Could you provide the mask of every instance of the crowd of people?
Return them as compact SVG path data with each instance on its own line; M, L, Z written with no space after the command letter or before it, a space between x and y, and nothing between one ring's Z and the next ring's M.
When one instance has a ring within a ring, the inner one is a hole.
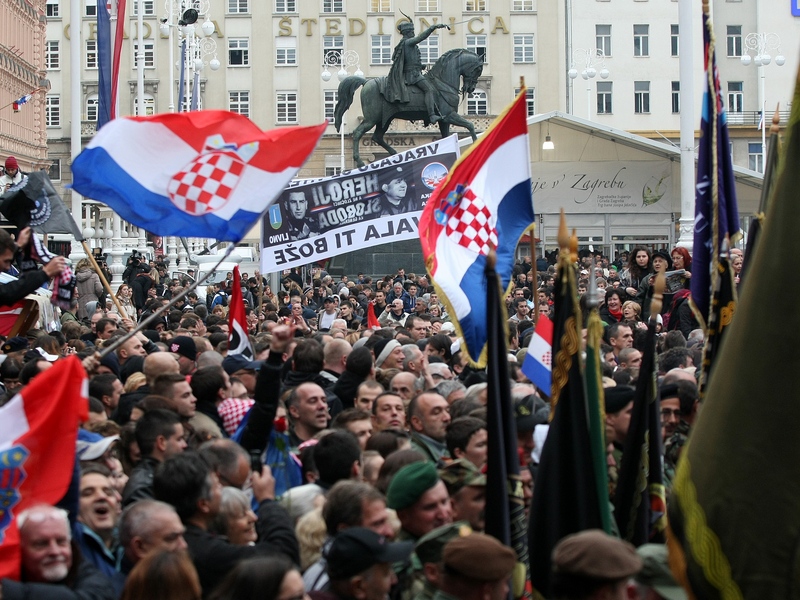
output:
M384 277L333 277L316 269L305 279L292 270L273 292L259 273L241 275L241 294L253 355L228 354L233 273L207 290L205 303L193 291L97 362L90 359L182 293L189 281L168 278L164 264L131 263L116 293L124 314L78 265L79 299L61 316L61 331L34 331L4 341L0 378L4 402L60 359L77 353L89 367L90 420L79 430L75 487L58 506L35 506L16 516L21 535L22 581L2 580L2 598L217 599L322 600L499 599L505 597L510 584L519 598L526 586L513 577L515 552L484 534L487 466L486 373L470 366L446 306L427 277L399 270ZM694 366L700 364L703 336L685 307L692 258L679 247L670 252L637 247L612 262L599 253L583 252L576 268L582 307L593 270L606 329L603 357L609 496L613 501L617 465L627 433L652 294L652 273L667 272L669 284L658 327L662 428L667 482L699 409ZM519 369L539 315L552 312L556 257L538 259L535 271L528 256L515 265L507 299L509 371L526 510L534 492L537 466L550 412L548 390L537 390ZM635 589L640 598L685 597L669 576L664 547L634 548L603 533L589 531L563 540L553 556L555 598L588 598L599 590L617 594Z

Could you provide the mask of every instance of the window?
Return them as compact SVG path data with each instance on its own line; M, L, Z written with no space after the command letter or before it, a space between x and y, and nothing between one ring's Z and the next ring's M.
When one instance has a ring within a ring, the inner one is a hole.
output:
M293 37L278 37L276 40L276 65L283 66L297 65L297 38Z
M763 172L763 163L762 144L759 142L750 142L748 145L748 168L752 171Z
M438 60L440 53L440 48L439 44L440 40L440 35L431 35L431 36L419 44L418 43L418 48L421 54L422 65L433 65Z
M154 49L155 41L144 41L144 68L154 68L155 64ZM132 48L134 63L132 68L137 68L138 41L134 41L132 44Z
M60 13L59 0L47 0L46 5L46 16L50 18L56 18L60 17Z
M323 117L331 123L334 123L334 112L336 104L338 100L338 90L324 90L324 113Z
M250 114L250 100L249 91L230 91L229 96L228 111L239 114L249 118Z
M275 0L275 13L292 13L296 12L296 0Z
M339 175L342 171L341 166L327 166L326 164L325 171L325 177L331 177Z
M534 63L534 34L514 34L513 38L514 48L514 63Z
M596 49L601 52L603 56L610 57L612 49L611 36L611 24L595 25L596 35Z
M338 36L323 36L323 61L326 62L339 64L344 50L344 37L340 35Z
M535 113L535 92L533 88L526 88L526 96L527 116L533 116ZM515 88L514 93L516 97L520 92L520 88Z
M144 112L144 116L151 116L155 114L155 100L152 94L145 93L143 100ZM140 114L138 104L138 95L134 95L133 99L134 105L134 115L137 116ZM198 109L201 108L198 102Z
M391 64L392 48L392 35L371 35L371 64L379 65L382 64ZM423 57L423 64L425 64L425 60ZM422 43L417 46L420 47Z
M192 91L193 90L189 90L189 94L188 98L183 98L181 101L182 112L189 112L193 110L203 110L203 98L202 94L198 89L197 107L193 109L191 105ZM146 102L145 104L147 109Z
M143 16L155 16L155 0L143 0ZM138 0L134 0L132 4L133 5L132 12L132 16L138 16Z
M533 0L513 0L512 7L512 11L534 11L533 4Z
M484 64L487 64L487 35L466 35L466 43L467 49L476 53L483 59Z
M85 57L85 69L98 69L97 41L88 39L87 38L85 48L86 48Z
M230 38L228 41L228 66L232 67L239 66L249 66L249 38Z
M671 56L675 57L679 56L679 25L673 23L670 27L671 32L670 39L670 50Z
M99 99L97 94L92 94L87 97L86 104L86 110L85 119L86 121L95 122L98 120L99 103Z
M229 14L244 14L249 12L249 0L228 0L227 5L227 10Z
M612 114L612 94L613 86L612 82L597 81L597 114Z
M84 15L88 17L97 17L97 0L85 0L85 10Z
M634 91L635 95L634 100L634 109L636 114L645 114L650 112L650 81L634 81Z
M51 158L51 162L48 168L48 176L52 181L56 181L61 180L61 158Z
M672 113L676 114L680 112L680 81L671 81L671 99Z
M741 113L744 109L743 82L739 82L729 81L727 86L728 88L728 111L732 113Z
M742 57L743 48L742 26L738 25L727 25L727 57Z
M277 124L293 124L297 123L297 92L278 92L276 97L277 117Z
M370 0L370 5L369 12L391 12L391 0Z
M417 0L417 12L439 12L439 0Z
M60 95L54 94L46 96L45 110L46 126L51 127L55 127L60 126Z
M467 104L467 115L488 115L488 107L487 94L484 90L476 89L474 91L468 99Z
M343 0L323 0L323 13L339 13L344 12Z
M486 11L486 0L466 0L465 11L468 12Z
M60 67L60 62L59 41L47 41L45 51L45 68L49 70L58 70Z
M634 25L634 56L641 57L645 57L649 56L649 25Z

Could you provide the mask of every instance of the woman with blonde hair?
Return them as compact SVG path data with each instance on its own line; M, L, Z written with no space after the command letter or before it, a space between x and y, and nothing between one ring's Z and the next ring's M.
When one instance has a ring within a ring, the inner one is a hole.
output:
M124 318L128 318L135 322L137 318L137 312L132 300L132 291L129 285L124 283L119 286L115 296L117 300L122 307L125 314L121 314L120 317ZM117 313L119 312L115 303L109 312Z
M121 600L155 600L159 599L180 600L201 600L201 588L197 572L187 552L183 551L166 551L166 550L149 554L134 566L127 579L122 593Z

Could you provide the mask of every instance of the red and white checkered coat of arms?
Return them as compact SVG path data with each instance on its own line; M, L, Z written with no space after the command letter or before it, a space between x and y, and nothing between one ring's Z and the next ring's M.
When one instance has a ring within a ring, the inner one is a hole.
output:
M227 203L240 180L246 164L257 153L259 144L255 142L238 147L234 144L226 143L220 134L207 138L202 152L171 178L167 189L171 200L176 207L193 216L200 216L217 211Z
M482 255L487 255L492 248L496 248L498 243L497 232L494 226L491 212L481 198L475 195L471 189L466 188L460 196L460 202L449 210L445 230L446 235L456 243L472 251Z

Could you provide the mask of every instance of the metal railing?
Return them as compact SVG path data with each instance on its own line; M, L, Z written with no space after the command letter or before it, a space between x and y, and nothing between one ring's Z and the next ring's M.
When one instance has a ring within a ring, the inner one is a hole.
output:
M749 111L735 112L727 111L727 120L729 125L744 126L758 126L761 118L761 111ZM783 126L788 122L791 111L779 111L780 125ZM768 110L766 116L766 127L769 128L774 112Z

